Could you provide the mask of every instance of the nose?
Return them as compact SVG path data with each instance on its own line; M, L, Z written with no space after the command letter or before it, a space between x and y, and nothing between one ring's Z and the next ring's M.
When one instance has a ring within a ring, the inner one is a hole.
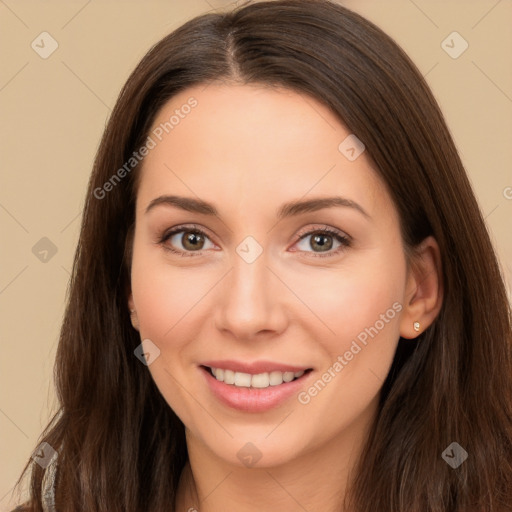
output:
M285 330L288 320L285 304L286 296L286 288L270 267L269 267L265 252L255 261L249 264L235 254L233 267L223 280L216 308L216 327L225 333L230 333L234 338L249 341L263 336L267 338L277 335Z

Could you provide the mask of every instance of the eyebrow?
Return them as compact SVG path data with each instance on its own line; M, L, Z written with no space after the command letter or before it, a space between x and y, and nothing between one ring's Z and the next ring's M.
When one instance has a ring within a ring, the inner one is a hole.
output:
M332 196L306 200L297 200L285 203L277 211L276 216L278 220L327 208L336 207L346 207L351 208L359 212L366 218L371 218L369 214L356 202L340 196ZM196 213L213 216L218 216L218 210L214 205L200 199L186 197L173 195L162 195L152 200L146 208L145 213L160 205L165 205L174 206L183 210Z

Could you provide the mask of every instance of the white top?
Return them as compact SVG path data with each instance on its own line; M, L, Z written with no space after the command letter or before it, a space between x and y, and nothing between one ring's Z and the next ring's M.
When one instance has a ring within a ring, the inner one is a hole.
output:
M46 469L43 477L42 484L42 506L44 512L56 512L55 505L55 482L57 467L57 458L58 452L55 452Z

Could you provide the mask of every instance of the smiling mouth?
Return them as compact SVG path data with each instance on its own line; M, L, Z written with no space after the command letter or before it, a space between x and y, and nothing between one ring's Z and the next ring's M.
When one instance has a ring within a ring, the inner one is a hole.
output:
M258 374L252 374L219 368L204 366L200 366L218 381L234 387L262 389L270 387L279 386L299 379L313 370L311 368L297 372L285 371L287 372L276 371L266 372Z

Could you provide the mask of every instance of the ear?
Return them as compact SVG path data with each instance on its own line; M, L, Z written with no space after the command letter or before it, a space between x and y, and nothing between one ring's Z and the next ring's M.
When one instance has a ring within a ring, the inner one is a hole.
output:
M441 257L439 247L434 237L429 236L413 249L409 267L405 293L404 306L400 322L400 336L407 339L412 339L417 337L433 323L441 308L443 299L443 291ZM419 325L419 330L415 330L414 326L417 321Z
M137 312L134 304L132 292L129 293L128 302L128 307L130 311L130 316L132 325L138 332L139 330L139 325L138 321Z

